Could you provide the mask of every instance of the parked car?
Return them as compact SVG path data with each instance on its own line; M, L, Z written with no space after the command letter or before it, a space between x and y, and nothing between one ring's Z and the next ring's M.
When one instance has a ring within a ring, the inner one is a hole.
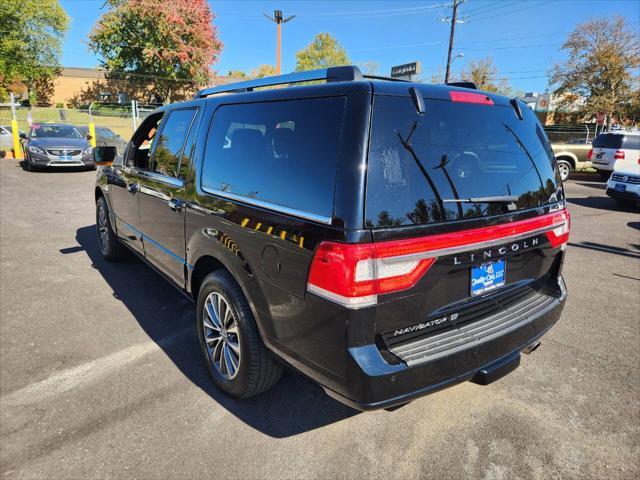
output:
M551 144L556 160L562 181L566 181L571 173L576 170L581 170L592 166L590 159L588 155L591 149L591 143L587 143L584 139L574 139L565 143L555 142Z
M366 79L355 66L334 68L247 81L203 90L193 100L160 108L146 118L131 139L126 156L99 170L95 192L98 243L106 260L117 261L126 247L148 262L197 303L196 325L203 356L214 383L229 395L242 399L270 389L279 379L282 365L290 365L320 384L328 394L353 407L365 410L392 407L468 379L485 385L518 367L521 352L530 353L561 315L567 293L561 273L569 231L569 215L551 148L534 113L518 100L462 87ZM269 89L265 87L325 79L327 83ZM96 158L113 157L113 148L95 147Z
M604 180L608 180L614 168L625 171L627 167L635 168L640 158L640 132L618 131L600 134L596 137L593 143L593 148L590 157L593 165Z
M123 155L128 142L126 140L112 130L106 127L97 126L95 127L96 141L96 146L115 146L119 155ZM83 125L81 126L76 126L76 128L83 136L87 137L90 135L88 126Z
M618 203L626 206L631 205L636 205L640 206L640 162L636 162L635 164L615 165L614 170L607 183L606 194L616 200Z
M13 144L12 127L7 125L0 125L0 151L9 151L13 150L14 145ZM20 131L19 132L20 135L24 135L24 132Z
M47 168L58 168L81 167L91 169L96 168L92 153L92 149L87 139L74 127L69 125L48 123L42 124L34 123L29 130L28 134L23 137L23 146L25 153L25 165L28 170Z

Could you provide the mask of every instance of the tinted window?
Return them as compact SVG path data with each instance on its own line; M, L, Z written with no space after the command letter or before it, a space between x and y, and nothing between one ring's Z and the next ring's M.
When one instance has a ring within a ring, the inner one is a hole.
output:
M426 114L418 115L410 98L375 97L373 125L369 155L365 224L369 227L382 227L429 223L500 214L511 211L514 207L506 203L466 202L455 201L494 196L515 196L515 209L532 208L561 199L562 194L553 164L553 155L546 136L532 111L523 107L524 120L518 120L511 107L481 105L438 100L426 100Z
M196 109L173 110L162 128L154 154L154 163L153 170L159 173L170 176L176 177L178 173L181 153L193 119L196 113Z
M617 149L622 147L623 135L610 133L605 133L597 136L592 145L593 147L602 148L613 148Z
M640 150L640 135L635 134L637 135L624 135L623 144L623 148L626 149L636 150Z
M33 125L31 132L31 138L83 138L81 134L77 131L75 127L64 125Z
M345 103L344 97L325 98L222 106L216 112L206 148L202 185L205 190L230 193L288 207L304 212L331 217L333 210L334 187Z

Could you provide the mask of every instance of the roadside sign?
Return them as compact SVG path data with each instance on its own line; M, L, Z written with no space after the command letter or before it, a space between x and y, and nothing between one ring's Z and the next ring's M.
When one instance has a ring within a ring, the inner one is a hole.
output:
M391 77L394 78L407 79L411 79L413 75L418 75L421 71L421 63L417 61L410 63L394 66L391 69Z

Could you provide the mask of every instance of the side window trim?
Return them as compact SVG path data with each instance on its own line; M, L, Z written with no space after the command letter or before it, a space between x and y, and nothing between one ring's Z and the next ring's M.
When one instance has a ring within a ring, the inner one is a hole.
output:
M191 110L195 112L187 130L178 155L178 163L176 169L179 176L180 166L186 143L199 111L199 106L189 106L187 107L177 108L166 111L159 126L157 134L158 141L153 142L152 149L150 153L150 168L148 171L160 177L164 177L174 179L180 179L170 175L162 174L155 171L156 153L156 149L159 143L161 136L170 117L174 112Z
M147 170L136 169L138 174L142 177L146 178L150 180L157 181L164 183L173 187L180 188L184 187L185 183L184 179L177 178L160 173Z
M281 205L244 196L209 188L202 186L202 182L200 182L200 188L206 192L230 200L236 201L261 208L267 209L277 213L294 216L303 219L310 220L329 225L332 225L332 218L283 206Z

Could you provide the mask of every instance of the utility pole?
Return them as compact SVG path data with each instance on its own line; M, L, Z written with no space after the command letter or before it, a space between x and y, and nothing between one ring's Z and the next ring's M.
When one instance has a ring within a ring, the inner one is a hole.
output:
M293 19L296 15L289 16L287 19L283 18L282 10L274 10L274 16L272 17L265 13L262 14L268 19L276 23L277 25L277 34L276 67L276 74L281 74L281 36L282 24L288 22Z
M453 10L451 20L451 25L448 52L447 62L444 81L446 84L449 80L450 72L450 68L452 60L451 57L454 43L455 27L456 23L458 22L457 17L457 10L460 4L464 2L464 0L453 0L453 4L452 6Z

